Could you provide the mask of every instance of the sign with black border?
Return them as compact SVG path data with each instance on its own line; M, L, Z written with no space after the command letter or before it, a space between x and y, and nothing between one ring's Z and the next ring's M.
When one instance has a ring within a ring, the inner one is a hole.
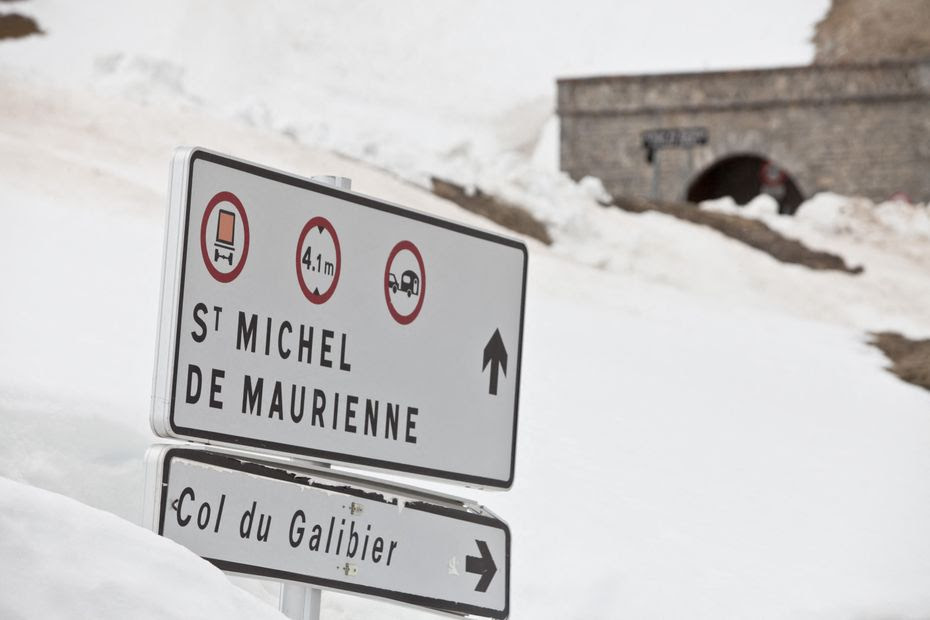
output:
M510 533L508 525L482 507L458 504L446 496L432 496L423 491L316 468L301 468L210 449L154 445L147 455L146 524L157 533L177 541L227 573L299 583L448 612L506 619L509 613Z
M172 164L151 422L157 435L254 449L449 481L479 487L510 488L514 477L528 250L522 242L201 149L178 149Z

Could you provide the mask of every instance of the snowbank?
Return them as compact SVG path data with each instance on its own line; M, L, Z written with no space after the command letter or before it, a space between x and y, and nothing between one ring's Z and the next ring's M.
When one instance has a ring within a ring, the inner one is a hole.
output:
M223 573L179 545L103 511L88 507L72 499L0 478L0 618L93 618L98 620L151 619L184 619L251 620L284 618L281 614L230 583Z
M824 239L833 238L872 246L889 251L899 251L903 249L918 258L927 258L926 245L930 240L930 204L915 204L895 200L876 203L866 198L848 197L824 191L803 202L793 216L779 214L775 200L769 196L760 195L744 206L739 206L729 197L704 202L699 206L703 209L713 210L761 220L786 234L796 235L817 234Z
M902 332L917 338L926 337L929 332L925 323L918 315L918 306L930 303L929 290L924 276L930 269L930 206L893 201L875 204L866 199L841 196L829 193L821 193L803 203L794 216L777 214L771 197L761 196L741 208L728 198L702 203L701 208L718 210L760 220L787 237L799 240L811 247L839 254L850 264L863 266L866 273L855 277L857 284L842 280L816 294L817 299L812 299L812 310L824 299L831 297L837 306L842 306L850 324L869 331L888 330ZM865 311L865 304L873 306L872 311Z

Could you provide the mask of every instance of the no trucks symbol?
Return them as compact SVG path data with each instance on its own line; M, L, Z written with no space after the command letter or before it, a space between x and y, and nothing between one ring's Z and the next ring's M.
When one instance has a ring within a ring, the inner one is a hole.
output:
M208 203L203 215L200 232L200 243L201 253L205 266L212 277L219 282L226 283L233 281L241 272L245 265L249 249L249 223L244 206L236 195L227 191L221 191L214 195Z

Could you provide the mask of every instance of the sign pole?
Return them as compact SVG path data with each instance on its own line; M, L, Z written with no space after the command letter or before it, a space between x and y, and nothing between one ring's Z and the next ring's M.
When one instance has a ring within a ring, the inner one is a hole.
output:
M281 587L281 592L279 602L279 610L288 618L292 620L320 620L321 590L296 584L284 583Z
M299 584L283 583L281 587L279 602L279 610L287 617L292 620L320 620L322 591L317 588L310 588ZM351 179L346 177L327 175L310 177L313 181L345 190L351 190ZM319 466L330 467L320 462Z
M659 161L660 149L655 149L653 155L652 162L653 168L652 191L652 199L656 201L660 200L660 165Z

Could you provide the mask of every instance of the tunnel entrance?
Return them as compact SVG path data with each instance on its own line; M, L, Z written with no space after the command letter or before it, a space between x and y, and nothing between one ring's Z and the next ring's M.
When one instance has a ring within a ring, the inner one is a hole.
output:
M707 200L729 196L739 205L744 205L760 194L769 194L778 201L780 213L793 214L804 199L797 185L787 172L776 164L760 156L748 154L742 154L727 157L715 162L695 179L688 189L686 198L689 202L696 203Z

